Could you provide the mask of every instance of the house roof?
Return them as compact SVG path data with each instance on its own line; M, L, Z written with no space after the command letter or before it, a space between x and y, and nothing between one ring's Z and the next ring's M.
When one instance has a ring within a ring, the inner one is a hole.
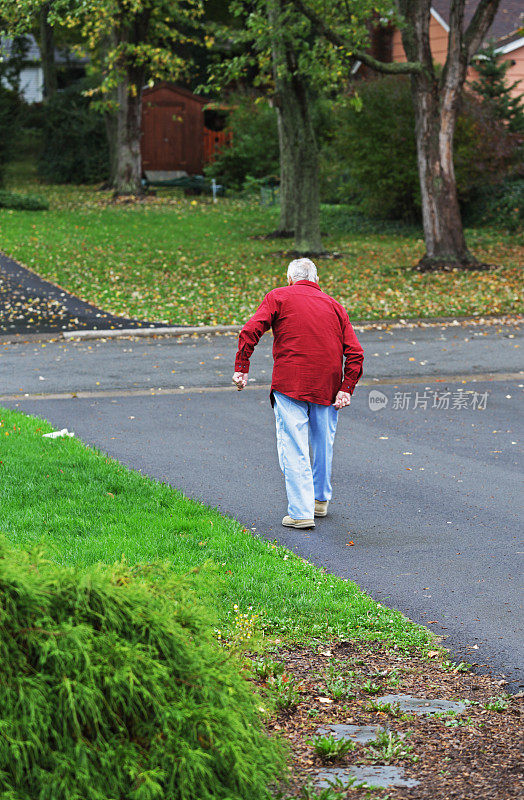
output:
M501 0L497 13L486 37L486 41L495 40L499 47L506 46L524 37L524 9L522 0ZM450 0L432 0L432 10L435 17L445 24L446 29L449 22ZM465 25L470 22L479 4L479 0L465 0Z
M205 105L208 101L204 98L191 92L190 90L168 81L160 81L152 86L149 86L143 90L143 97L146 98L149 94L157 92L160 89L168 90L175 95L181 95L191 100Z

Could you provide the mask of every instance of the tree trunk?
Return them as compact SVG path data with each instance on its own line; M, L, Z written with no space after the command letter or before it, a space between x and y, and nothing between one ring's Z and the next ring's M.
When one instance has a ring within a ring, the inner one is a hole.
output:
M437 84L422 76L412 77L418 166L421 194L424 235L427 252L418 266L418 269L449 268L474 265L476 261L466 246L457 192L453 160L453 140L457 113L456 98L449 98L451 103L446 102L446 93L441 97Z
M104 112L104 118L106 133L108 143L109 159L109 179L104 188L114 187L116 182L117 148L118 121L117 114L114 110ZM115 103L116 101L116 91L115 93Z
M427 252L419 265L420 269L463 267L479 269L487 266L477 262L466 247L458 201L453 162L453 139L459 102L469 63L485 38L500 5L500 0L479 0L467 27L465 23L466 0L453 0L449 5L449 26L447 55L440 80L436 75L430 43L431 0L395 0L394 4L403 20L400 31L407 62L393 64L382 62L353 46L351 41L326 24L325 17L313 11L300 0L292 0L294 6L312 22L316 31L327 38L333 45L362 60L367 66L384 73L408 73L412 75L412 90L416 124L417 157L421 190L423 221ZM346 2L345 7L351 23L350 8Z
M277 124L279 147L280 173L280 185L279 189L280 203L280 216L277 230L271 235L277 238L293 238L295 230L294 179L295 168L290 140L286 133L286 127L284 117L285 111L282 107L280 88L281 84L281 67L285 60L285 47L277 33L279 26L279 15L281 11L281 0L268 0L267 9L269 26L273 30L271 51L273 78L274 78L276 98L274 103L277 115Z
M116 194L122 195L129 194L137 195L143 193L140 145L141 129L141 109L142 89L144 77L142 73L138 74L134 71L126 71L125 79L121 81L117 89L118 101L118 109L116 113L116 126L115 171L113 185Z
M279 237L294 237L295 222L293 180L294 167L293 162L293 155L286 136L283 129L284 125L281 108L277 105L276 109L277 117L280 159L280 186L279 190L280 200L280 213L279 224L274 236Z
M291 44L280 35L281 15L287 0L268 0L268 20L272 30L272 60L278 120L281 178L281 211L279 231L294 231L294 246L297 253L303 255L313 255L325 252L321 240L319 222L318 153L310 111L310 95L307 79L299 73L297 56Z
M48 21L48 15L51 4L47 2L42 5L40 12L39 26L40 40L39 44L40 48L43 77L43 94L44 100L50 99L55 93L57 89L57 74L55 58L54 32L52 27Z
M118 117L116 109L118 108L118 88L115 86L111 86L107 93L107 98L109 105L104 114L104 120L108 145L109 159L109 179L104 185L103 189L109 189L115 186L116 182L117 149L118 131ZM116 29L111 29L101 43L101 49L103 53L103 60L107 59L108 55L117 45Z
M316 255L325 252L321 241L319 217L319 183L318 152L310 112L310 104L307 88L301 78L295 75L281 83L280 90L283 137L287 143L290 155L292 187L290 204L293 213L294 249L300 254Z
M453 141L461 94L466 76L468 60L463 31L464 11L464 0L451 3L447 58L440 76L435 72L430 44L431 0L402 0L399 5L407 23L402 30L402 40L405 52L410 61L422 64L425 69L412 74L412 92L415 120L415 129L426 253L417 266L418 270L464 268L476 268L481 267L466 247L457 192L453 158Z

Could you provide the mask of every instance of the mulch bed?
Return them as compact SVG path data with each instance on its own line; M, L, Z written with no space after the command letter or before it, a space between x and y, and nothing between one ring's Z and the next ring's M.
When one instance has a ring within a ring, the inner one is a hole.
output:
M283 798L323 798L318 789L309 793L302 788L326 767L389 764L402 768L406 777L418 780L420 785L410 788L369 789L352 787L339 794L331 793L325 798L386 798L408 800L503 800L524 797L524 766L522 756L524 741L524 707L522 695L509 696L504 691L505 682L492 676L457 671L435 651L429 660L372 642L340 642L314 648L282 649L265 658L285 663L284 681L290 681L298 687L300 700L295 707L281 710L268 723L269 732L284 738L290 746L290 782L280 786L276 796ZM348 754L328 763L318 757L310 743L318 727L332 723L359 725L379 724L399 734L406 734L416 760L399 759L388 762L373 759L365 745L359 745ZM408 694L423 698L470 701L467 709L459 715L451 716L394 715L366 707L375 697L388 694ZM326 682L334 671L339 675L349 676L354 696L329 702L330 691ZM502 697L507 706L503 711L489 710L483 706L487 701ZM269 689L266 680L255 679L255 683L264 694ZM376 696L362 687L371 680Z

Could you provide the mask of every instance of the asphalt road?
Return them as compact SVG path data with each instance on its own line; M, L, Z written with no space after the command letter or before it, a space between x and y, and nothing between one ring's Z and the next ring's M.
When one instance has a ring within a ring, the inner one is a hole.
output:
M171 390L183 386L230 387L237 335L223 335L203 336L186 335L179 338L94 340L79 342L32 342L0 345L0 396L8 395L126 390ZM524 335L520 326L507 324L498 326L460 325L364 330L356 329L365 349L364 379L368 381L394 379L417 379L424 377L518 372L523 369ZM272 368L272 337L268 334L259 343L252 358L249 385L270 384Z
M334 458L334 496L327 519L318 520L315 531L292 531L279 525L287 504L277 461L273 417L267 390L271 372L270 336L261 342L252 361L251 384L243 394L229 387L236 337L225 336L149 341L125 340L83 343L45 343L6 345L0 351L0 403L43 417L128 464L173 485L235 517L268 538L276 539L333 573L355 580L377 599L398 609L443 637L455 660L464 659L509 678L508 689L517 690L524 684L524 617L522 613L522 456L517 443L522 424L522 334L516 326L440 327L366 331L359 335L365 350L365 374L349 408L341 411ZM370 407L370 390L382 392L382 407Z

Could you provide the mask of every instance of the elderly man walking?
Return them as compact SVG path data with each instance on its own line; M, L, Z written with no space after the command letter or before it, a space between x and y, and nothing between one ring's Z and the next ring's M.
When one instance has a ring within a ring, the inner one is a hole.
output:
M269 291L253 316L240 331L233 381L240 391L247 385L250 357L261 336L271 327L274 335L273 355L274 364L270 397L276 420L277 446L280 467L284 475L288 500L288 513L282 520L283 526L297 528L314 528L314 517L325 517L332 494L331 477L333 446L339 410L350 404L351 395L362 373L363 351L343 306L320 290L315 263L305 257L290 262L287 273L288 285Z

